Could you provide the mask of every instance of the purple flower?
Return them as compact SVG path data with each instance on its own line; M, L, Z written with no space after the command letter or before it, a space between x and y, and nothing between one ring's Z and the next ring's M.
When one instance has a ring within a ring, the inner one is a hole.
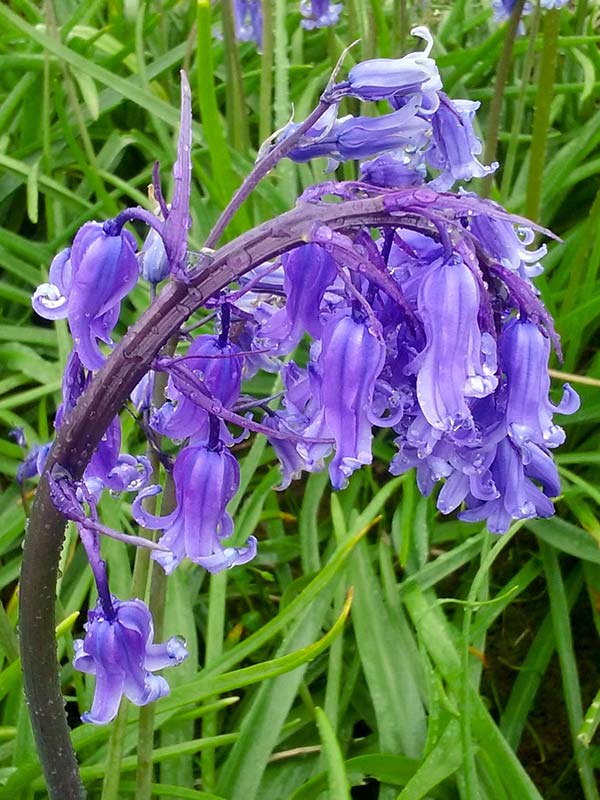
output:
M468 502L468 509L458 515L461 520L474 521L486 520L488 528L492 533L503 533L508 529L513 519L524 519L536 517L548 517L553 515L554 509L551 501L544 493L530 478L518 450L509 439L504 438L498 445L495 458L491 468L494 484L498 490L498 497L483 502L472 497ZM531 477L538 478L533 473Z
M516 4L516 0L492 0L491 4L494 14L494 19L498 22L502 22L510 17ZM530 15L533 6L531 2L526 2L523 8L522 16ZM519 24L519 33L524 33L524 27L521 21Z
M197 337L191 344L185 357L185 365L200 378L209 395L217 399L226 407L231 407L240 395L243 358L237 355L240 348L236 345L222 342L221 338L204 334ZM189 399L181 388L176 378L170 378L166 393L170 400L152 414L151 425L156 431L173 439L182 440L190 436L198 440L206 439L208 435L208 417L207 412Z
M429 127L429 123L417 116L418 107L413 103L408 103L398 110L378 117L348 117L340 121L335 129L337 150L340 160L364 159L389 150L395 150L408 146L416 148L426 144ZM337 157L334 151L331 156Z
M412 161L408 156L402 157L395 154L387 154L376 157L372 160L364 162L360 165L361 180L372 185L388 188L419 185L423 183L425 178L425 170L424 165L413 166Z
M315 244L310 243L292 251L282 257L284 272L284 289L287 300L285 307L274 314L261 326L260 335L275 343L277 352L283 354L291 351L299 342L306 331L314 338L320 338L322 327L320 316L320 307L327 289L334 280L337 274L335 261L323 248Z
M504 328L500 337L500 351L501 363L506 374L507 391L506 422L508 434L517 445L525 446L531 442L551 448L559 446L565 439L564 430L553 423L553 413L572 414L579 408L579 399L568 383L564 383L563 398L557 407L549 401L550 380L548 369L550 350L550 340L543 335L535 324L526 320L512 319Z
M541 274L543 268L539 262L546 255L547 249L544 244L532 251L526 248L533 243L535 238L534 230L524 225L515 226L514 223L483 214L476 214L471 221L471 229L487 253L504 267L518 273L523 278L531 278Z
M317 460L310 460L306 453L306 448L304 448L304 455L299 451L298 443L291 440L271 437L267 435L268 441L279 460L282 470L282 482L276 489L281 491L287 488L293 480L298 479L303 471L314 472L321 471L324 467L323 459ZM281 412L270 412L263 421L263 425L276 431L288 431L292 430L286 414Z
M165 531L158 542L170 552L155 551L152 556L169 575L185 556L211 572L217 572L250 561L256 554L256 538L250 537L244 547L223 546L222 541L233 533L233 522L225 508L238 489L240 477L238 462L229 450L222 446L213 451L204 445L184 447L176 458L173 473L176 497L176 509L165 517L152 515L143 509L141 502L145 496L157 493L159 487L150 487L139 494L133 506L134 516L139 523L150 529Z
M51 442L42 445L36 444L32 445L25 457L22 463L19 464L16 475L17 482L22 485L26 479L32 478L41 475L51 446Z
M118 319L121 301L135 285L139 273L135 253L135 238L124 229L117 235L110 235L105 232L105 226L95 222L88 222L78 231L71 249L63 251L54 260L50 269L50 283L39 285L33 296L33 306L37 313L48 319L67 318L77 352L86 369L97 370L103 365L105 358L100 349L97 340L112 344L111 333Z
M306 135L293 150L287 154L290 159L301 163L317 157L326 156L338 161L368 158L383 152L410 146L413 150L426 144L430 124L417 116L418 108L415 102L411 102L394 112L377 117L357 116L347 116L325 126L314 128L315 138Z
M373 420L372 406L375 383L383 367L385 356L384 342L365 323L355 321L351 316L332 317L324 328L319 366L321 381L321 401L324 411L324 421L326 428L335 439L335 454L328 467L332 484L337 489L344 488L350 476L357 468L372 461L371 443L372 437L371 428Z
M478 285L471 271L459 256L455 255L431 268L420 284L417 305L425 329L426 347L415 359L410 368L417 376L417 397L425 418L434 429L465 434L474 426L466 397L484 397L494 391L497 385L496 370L496 345L491 335L480 331L478 319L480 300Z
M487 166L482 165L476 157L482 152L482 144L473 131L473 122L476 111L480 103L466 100L450 100L443 92L439 93L440 105L432 117L433 135L433 144L427 151L427 161L435 168L443 171L430 185L438 191L446 191L458 180L469 180L474 177L481 178L494 172L498 166L497 162Z
M262 8L260 0L234 0L233 4L233 8L236 38L240 41L254 41L259 49L262 47Z
M399 59L373 59L359 63L349 71L348 80L350 94L364 101L391 99L398 100L415 95L424 97L425 106L434 111L436 105L436 93L443 87L436 63L429 55L433 47L433 40L427 28L418 27L412 29L411 33L424 39L427 43L425 51L411 53Z
M166 667L178 665L188 656L184 641L174 636L163 644L153 644L154 633L151 615L146 605L139 599L124 601L112 598L112 614L106 612L100 602L94 611L88 612L88 620L84 627L86 631L85 639L74 641L75 656L72 663L77 670L97 676L92 709L81 716L83 721L104 725L115 718L122 695L140 707L169 694L169 687L165 679L151 673Z
M305 29L324 28L336 24L338 20L343 7L342 3L331 3L330 0L301 0L300 9L303 19L301 23Z

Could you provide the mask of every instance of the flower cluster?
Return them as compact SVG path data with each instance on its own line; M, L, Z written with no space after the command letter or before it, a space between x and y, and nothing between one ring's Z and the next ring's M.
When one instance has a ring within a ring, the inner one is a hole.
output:
M482 146L474 131L474 119L479 103L467 100L451 100L442 90L442 82L436 63L430 56L434 41L426 28L416 27L411 33L426 40L425 51L411 53L399 59L375 59L357 64L349 72L347 80L330 88L330 95L333 103L327 113L303 135L288 156L295 161L302 162L321 156L329 157L331 169L342 161L370 159L361 165L362 177L368 182L385 187L400 186L422 182L428 168L439 172L429 185L439 191L447 191L458 181L467 181L474 177L481 178L493 172L498 165L483 166L477 157L482 151ZM379 116L347 116L339 118L337 114L337 102L348 95L364 102L386 100L392 108L392 112ZM289 124L280 135L284 138L299 130L297 124Z
M444 515L458 509L461 519L486 522L491 532L505 532L513 520L550 515L560 484L551 451L565 439L553 416L575 411L579 400L567 384L559 404L551 403L548 368L551 346L561 352L552 321L532 283L546 248L532 249L535 226L466 191L447 192L456 181L486 175L493 169L477 161L481 147L473 128L476 104L447 98L432 53L429 32L418 28L428 47L397 60L376 59L355 65L343 82L328 85L319 106L304 123L289 125L259 160L252 174L263 175L284 155L300 161L324 155L333 160L363 159L360 181L326 181L304 191L295 213L307 221L293 246L281 248L286 220L270 222L274 244L270 255L218 261L218 250L205 270L200 255L187 253L191 159L191 104L188 83L183 76L181 126L172 203L167 207L155 169L153 195L159 205L156 215L135 207L104 223L86 222L71 247L53 261L48 282L37 289L33 305L43 317L67 319L75 344L63 381L63 402L55 420L58 431L84 392L94 392L94 372L104 366L122 301L141 275L153 288L169 277L168 289L193 286L197 276L210 275L212 289L186 330L172 329L170 348L156 354L131 399L150 447L174 483L174 505L152 514L144 501L162 491L146 457L120 453L120 422L114 418L80 480L74 482L61 464L46 472L54 505L77 525L97 582L100 605L90 613L85 640L77 644L75 666L97 676L96 697L88 719L102 723L113 717L121 694L141 705L166 693L166 684L150 672L180 661L186 653L178 639L154 646L149 612L140 600L121 601L111 596L98 535L119 535L100 524L96 507L101 492L136 492L132 514L141 525L161 532L151 556L169 574L186 558L213 573L250 561L257 552L256 538L236 542L228 505L240 487L240 473L234 447L250 431L266 435L282 467L282 489L300 474L328 468L333 489L342 489L355 471L371 463L374 429L390 429L398 450L389 467L394 475L416 467L418 487L427 495L440 483L436 506ZM337 117L338 103L346 95L364 102L386 100L393 110L382 116ZM251 397L245 382L259 370L279 372L283 391L274 397ZM146 223L151 230L141 249L124 225L133 219ZM303 340L307 345L302 360L291 357ZM232 271L219 280L219 264Z

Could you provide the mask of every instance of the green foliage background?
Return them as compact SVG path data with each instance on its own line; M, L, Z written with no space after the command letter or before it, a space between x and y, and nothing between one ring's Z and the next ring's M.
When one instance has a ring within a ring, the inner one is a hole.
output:
M529 213L562 237L563 244L551 243L544 276L536 281L562 335L565 362L553 368L573 375L583 408L564 423L569 439L558 456L564 486L554 519L516 524L504 538L494 540L484 529L440 517L432 500L419 497L412 474L391 480L385 469L394 449L389 435L376 439L377 462L354 477L348 489L333 495L319 474L278 495L279 472L273 455L260 439L241 445L243 490L234 502L237 536L259 535L259 557L250 565L211 578L188 563L167 582L165 635L184 634L192 657L168 676L174 691L149 714L124 706L116 723L103 728L78 725L79 713L89 706L93 686L70 666L73 637L79 634L94 591L73 531L68 531L61 573L58 616L63 685L82 771L91 798L155 797L242 800L298 800L302 798L467 799L599 798L596 773L600 750L593 737L600 711L592 702L600 685L598 650L600 579L599 467L600 187L600 6L580 0L561 12L533 12L517 42L503 102L499 142L500 169L491 195L516 213ZM370 56L396 56L413 48L409 27L426 23L436 36L435 54L449 95L482 101L479 119L484 135L506 28L495 23L486 0L446 2L347 0L341 23L332 30L303 31L296 2L264 0L267 25L264 52L233 43L219 5L183 0L10 0L0 6L0 269L0 593L0 798L39 798L44 792L21 690L16 630L20 549L30 491L22 497L13 479L23 451L6 436L9 428L22 425L30 443L48 441L70 340L64 322L53 326L31 315L30 294L46 277L51 258L87 219L103 219L134 203L149 207L146 189L157 159L168 182L178 120L179 69L188 70L194 94L194 165L192 246L199 249L216 216L252 165L259 143L294 114L300 120L312 109L343 47L359 37L345 64ZM281 163L235 218L229 237L292 206L301 188L323 178L323 166ZM131 596L132 565L120 544L104 542L114 594ZM131 531L127 502L110 500L101 507L107 525ZM149 303L145 288L137 287L122 317L123 328ZM124 450L142 447L133 421L124 418ZM547 60L556 45L556 71Z

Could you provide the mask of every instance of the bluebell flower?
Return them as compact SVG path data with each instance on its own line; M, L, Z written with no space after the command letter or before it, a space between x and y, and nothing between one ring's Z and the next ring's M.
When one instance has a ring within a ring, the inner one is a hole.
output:
M233 8L236 38L240 41L254 41L259 50L262 46L262 6L260 0L233 0Z
M164 531L158 543L169 552L156 551L151 555L169 575L185 556L212 573L249 561L256 555L256 538L250 537L244 547L225 546L222 541L233 534L233 522L225 507L239 488L240 475L237 461L228 449L222 446L212 449L204 445L184 447L176 458L173 473L176 497L176 508L164 517L151 514L144 509L141 502L143 498L156 492L159 487L150 487L140 492L133 506L133 513L139 523L150 529Z
M328 126L322 135L315 129L316 136L313 140L307 137L296 146L288 155L293 160L301 163L317 157L325 156L337 161L369 158L380 153L407 147L415 149L425 145L428 139L429 123L417 115L418 109L415 103L411 103L396 111L377 117L357 116L347 116Z
M426 27L417 27L412 29L411 34L425 39L427 48L422 52L414 52L398 59L373 59L362 62L353 67L348 74L349 93L362 101L387 100L402 101L406 98L417 98L419 104L432 111L437 107L437 94L442 87L442 83L436 63L430 56L434 41Z
M201 381L210 396L216 399L226 407L231 407L240 395L243 358L237 355L240 346L223 341L218 337L203 334L197 337L190 346L185 357L185 364ZM177 440L193 437L194 442L206 440L208 436L208 413L187 397L185 392L178 387L176 378L170 377L166 392L168 401L151 415L151 425L159 433Z
M267 320L260 328L260 336L272 342L277 353L286 353L291 351L299 342L304 334L308 333L314 338L320 338L322 326L320 315L320 307L327 289L335 279L337 272L336 264L330 255L321 247L315 244L310 243L282 256L284 275L283 289L287 298L286 305Z
M333 316L324 327L319 365L321 378L321 397L325 428L335 438L335 454L329 465L329 469L332 485L337 489L343 488L351 475L360 466L371 463L372 457L371 447L373 416L372 407L376 381L382 369L385 358L385 347L381 338L364 322L355 321L351 315Z
M491 467L491 473L499 494L496 498L484 501L472 497L468 503L468 509L458 514L460 519L473 522L485 520L491 533L502 533L507 530L514 519L526 519L536 517L548 517L555 513L550 499L532 480L536 475L529 475L518 448L506 437L497 446L496 455Z
M18 465L16 476L17 482L22 485L25 480L41 475L51 446L51 442L41 444L33 444L26 454L24 460Z
M389 153L361 163L360 168L361 180L379 187L394 188L424 184L425 176L425 165L417 163L413 165L413 160L407 155L403 156L393 153Z
M499 341L501 362L506 375L507 390L506 413L507 433L516 444L524 446L531 442L551 448L559 446L565 439L564 431L552 422L554 413L572 414L579 408L579 399L568 383L564 384L562 401L556 406L549 401L550 381L548 366L550 351L550 341L535 324L526 320L512 319L504 326Z
M335 130L337 151L330 154L335 158L339 156L343 160L370 158L376 154L409 146L414 149L424 146L427 142L429 124L417 115L418 108L415 104L409 103L398 110L378 117L361 116L345 118L339 122Z
M494 391L498 382L496 375L496 346L492 335L480 331L478 319L480 299L477 283L472 273L460 257L453 256L431 268L420 284L417 305L425 329L426 347L414 360L409 369L417 373L416 391L420 406L426 419L437 430L464 434L473 428L473 421L467 402L467 397L483 397Z
M97 677L92 708L81 716L83 721L104 724L114 719L123 695L139 707L145 705L169 694L169 686L164 678L152 673L163 668L180 664L189 655L182 639L174 637L162 644L153 644L154 633L152 618L147 606L139 599L121 601L113 597L111 614L99 603L95 610L89 611L85 638L74 641L75 655L73 661L74 668Z
M338 22L343 7L343 3L333 3L328 0L301 0L300 5L300 10L303 18L301 24L306 29L322 28L332 26Z
M498 166L497 162L487 167L481 164L477 158L483 150L481 142L474 133L473 124L475 113L480 103L466 100L450 100L444 93L439 92L440 105L431 118L433 134L432 146L427 150L426 157L429 164L443 172L430 185L438 191L447 191L457 180L469 180L474 177L481 178L494 172Z
M39 286L33 296L33 307L38 314L48 319L67 318L77 352L86 369L97 370L103 365L105 358L98 345L98 340L111 344L111 333L118 320L121 301L135 285L138 277L138 269L135 255L136 245L134 237L126 229L115 235L106 234L104 225L95 222L88 222L78 231L71 249L63 251L54 260L50 269L50 282Z
M143 278L151 284L156 285L167 278L170 272L170 266L163 240L156 230L151 229L146 238L142 249L137 256L140 272Z
M547 253L547 247L543 244L534 250L528 249L535 239L535 234L531 227L524 225L516 226L509 221L484 215L475 215L471 222L471 229L488 255L495 259L503 266L517 273L523 278L534 278L543 271L541 260Z

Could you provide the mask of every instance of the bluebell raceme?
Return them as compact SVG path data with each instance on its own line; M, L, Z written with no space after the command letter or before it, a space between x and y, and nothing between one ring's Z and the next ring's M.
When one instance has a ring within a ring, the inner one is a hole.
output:
M550 402L548 364L552 344L559 353L559 338L531 280L540 272L545 247L533 247L535 226L455 184L492 173L496 166L480 163L481 145L472 128L477 104L447 97L432 54L429 32L418 28L427 48L399 59L366 61L353 67L345 80L327 86L314 119L288 125L260 157L281 153L300 162L324 155L333 161L361 160L360 181L327 180L303 192L297 206L339 213L338 224L314 223L297 246L269 261L240 263L233 282L207 299L204 310L215 329L193 337L180 334L175 354L158 353L131 399L154 449L161 450L160 436L175 443L160 458L174 481L175 507L167 513L151 514L141 501L160 492L147 459L121 453L120 421L115 416L79 482L55 466L50 477L55 506L77 524L98 585L99 607L90 614L85 639L77 645L75 666L97 676L96 696L86 720L104 723L114 716L122 693L141 706L169 690L152 670L181 662L186 650L178 640L155 646L149 612L140 600L121 601L111 595L99 549L99 536L105 532L96 506L103 491L136 493L132 511L138 523L161 532L151 557L170 574L185 557L212 573L250 561L258 551L255 537L236 547L227 542L235 526L226 506L240 487L232 424L267 436L282 467L281 489L303 473L327 468L334 489L342 489L355 471L372 462L372 439L376 429L392 429L397 452L388 468L394 475L415 468L420 491L429 495L439 483L436 506L443 515L457 510L462 520L485 520L491 532L504 533L513 520L550 515L560 486L552 452L565 438L553 415L576 411L579 399L567 384L560 404ZM157 214L130 208L105 223L87 222L51 265L49 280L34 292L34 309L48 319L67 318L75 347L66 369L57 430L109 356L122 301L141 278L160 290L166 279L185 285L202 254L201 269L211 271L211 253L189 254L191 147L190 93L183 77L181 126L171 207L165 203L155 174ZM280 373L283 391L274 398L250 397L246 381L260 369ZM389 114L338 117L338 103L348 95L365 102L388 100ZM151 228L141 251L124 225L135 219ZM43 470L45 452L35 451L21 477ZM290 357L304 336L310 339L308 358L301 365ZM157 397L152 388L158 372L167 373L166 391ZM371 199L370 215L358 220L349 211ZM337 13L335 5L311 3L311 14Z

